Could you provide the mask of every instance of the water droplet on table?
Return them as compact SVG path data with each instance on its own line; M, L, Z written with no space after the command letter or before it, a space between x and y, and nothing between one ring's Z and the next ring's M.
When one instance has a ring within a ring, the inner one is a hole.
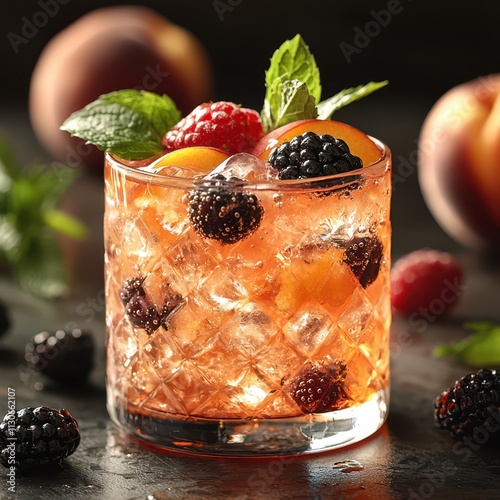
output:
M340 470L340 472L348 473L356 471L360 471L364 470L364 466L359 462L355 460L347 459L349 460L346 460L335 462L333 467Z

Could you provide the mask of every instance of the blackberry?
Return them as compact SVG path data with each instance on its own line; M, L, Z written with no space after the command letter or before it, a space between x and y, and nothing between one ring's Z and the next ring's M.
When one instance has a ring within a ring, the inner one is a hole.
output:
M158 311L142 290L142 293L137 293L127 302L125 310L131 324L139 328L145 329L148 334L150 334L158 329L161 324L161 318Z
M262 220L264 209L256 194L234 191L224 186L220 181L227 181L221 173L208 179L204 185L192 191L189 196L188 214L195 231L203 237L216 240L223 244L233 244L251 235L259 226ZM232 176L228 181L239 181L241 180Z
M481 428L490 435L498 430L500 419L500 375L495 370L481 369L474 373L469 374L456 381L453 387L448 389L435 399L434 406L434 418L438 425L444 429L448 430L455 436L461 439L472 436Z
M328 366L318 366L312 365L303 369L291 382L290 387L290 395L304 413L324 413L340 409L348 398L343 385L346 374L346 366L342 363L336 362Z
M165 285L166 291L164 301L161 308L151 302L146 293L142 285L144 278L137 277L127 279L124 283L120 292L120 299L125 306L125 309L128 319L133 326L144 329L150 334L157 330L162 325L168 330L168 318L183 302L182 296L171 288L170 284Z
M70 330L58 330L54 332L43 331L32 337L25 347L25 359L28 365L52 379L61 383L81 383L86 380L93 367L93 361L95 348L93 339L90 333L77 328Z
M377 235L362 237L355 237L350 240L345 252L346 256L345 261L349 266L363 288L366 288L375 281L378 275L383 255L383 246Z
M279 179L300 179L326 176L353 171L362 168L362 160L358 157L351 154L348 145L342 140L327 134L318 135L313 132L306 132L301 135L297 136L274 149L267 160L278 172Z
M6 305L1 301L0 302L0 337L4 335L9 329L11 325L11 323L9 313Z
M30 468L52 464L60 464L62 460L75 452L80 442L80 434L77 421L67 410L63 409L59 411L45 406L41 406L36 408L28 407L6 415L0 425L0 461L4 467Z
M143 291L142 284L145 278L138 277L134 277L126 280L123 285L120 291L120 299L123 304L127 304L137 292L144 294L144 289Z

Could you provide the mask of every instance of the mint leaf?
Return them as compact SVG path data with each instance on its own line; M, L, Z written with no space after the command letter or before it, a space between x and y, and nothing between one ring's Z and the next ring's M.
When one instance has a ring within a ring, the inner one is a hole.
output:
M97 99L80 110L75 112L69 116L60 128L80 138L104 151L112 153L126 160L138 160L147 158L156 154L162 152L161 140L166 131L180 120L181 114L172 99L165 95L161 96L151 92L128 89L104 94Z
M24 169L17 164L7 142L0 137L0 260L4 261L23 289L42 298L53 299L65 293L68 289L65 279L65 265L56 235L58 232L79 240L85 238L88 230L83 224L58 208L60 200L71 183L75 180L77 171L69 167L57 168L39 165ZM8 190L2 189L7 184Z
M336 94L332 97L319 103L318 106L318 119L329 119L334 112L347 105L366 96L387 85L389 81L383 81L381 82L370 82L367 84L345 89Z
M276 117L280 112L276 106L278 102L281 103L284 98L279 93L288 90L284 82L296 80L302 82L307 88L309 94L317 105L321 98L321 91L320 74L314 57L300 35L296 35L293 39L285 41L275 52L272 57L270 62L270 66L266 73L265 79L266 87L266 92L263 109L261 113L265 132L269 131L276 127L277 122ZM312 118L315 116L309 116L305 118Z
M273 94L269 103L271 109L269 121L262 124L270 130L294 121L316 117L316 109L315 100L308 91L307 85L297 80L289 80L282 82L278 82L278 91Z
M18 256L18 260L13 265L16 276L22 288L32 294L47 299L54 299L63 295L68 291L68 287L66 283L65 268L61 250L56 240L46 233L42 236L25 239L21 254Z
M459 342L439 345L434 350L434 355L439 357L450 356L454 357L465 363L475 367L496 367L500 366L500 325L495 325L488 322L465 323L464 327L474 332Z
M0 137L0 192L4 192L3 186L5 185L6 179L14 179L18 177L20 169L16 160L14 153L4 138Z
M11 219L13 218L8 215L0 215L0 256L3 256L8 259L12 259L16 253L17 249L22 241L22 236L16 228Z
M83 241L87 237L88 233L87 227L78 220L62 211L57 209L53 209L51 210L47 210L43 215L43 220L46 226L62 234L70 237L76 240Z

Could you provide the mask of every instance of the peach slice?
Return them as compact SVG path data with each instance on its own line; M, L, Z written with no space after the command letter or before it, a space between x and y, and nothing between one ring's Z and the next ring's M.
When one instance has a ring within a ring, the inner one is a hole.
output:
M365 167L376 162L381 156L381 152L372 140L364 133L358 129L347 124L341 122L330 120L309 119L305 120L296 121L278 128L272 131L262 138L254 147L251 153L266 162L273 148L285 142L289 141L294 137L308 131L316 132L319 135L324 134L328 134L345 141L349 146L351 153L361 158Z
M151 167L157 170L163 167L167 167L171 166L187 168L192 171L200 174L204 174L208 173L228 158L230 155L222 150L210 147L197 146L193 146L169 152L157 160Z
M292 259L288 267L284 269L280 276L280 287L275 299L276 306L281 310L294 310L309 297L313 296L321 303L333 309L341 307L354 291L357 281L348 268L343 262L344 256L343 252L335 247L331 247L326 251L305 257Z

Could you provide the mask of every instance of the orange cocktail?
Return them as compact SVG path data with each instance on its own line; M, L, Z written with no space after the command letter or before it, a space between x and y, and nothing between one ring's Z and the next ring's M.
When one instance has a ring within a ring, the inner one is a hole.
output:
M231 156L206 148L162 158L147 166L133 166L106 155L106 211L105 215L108 385L108 408L113 419L131 432L157 444L196 453L246 455L314 452L357 441L376 431L386 418L388 399L390 302L389 279L391 234L390 220L390 152L381 142L370 140L379 158L358 170L326 177L282 181L269 175L267 164L248 154ZM232 217L232 230L212 218Z

